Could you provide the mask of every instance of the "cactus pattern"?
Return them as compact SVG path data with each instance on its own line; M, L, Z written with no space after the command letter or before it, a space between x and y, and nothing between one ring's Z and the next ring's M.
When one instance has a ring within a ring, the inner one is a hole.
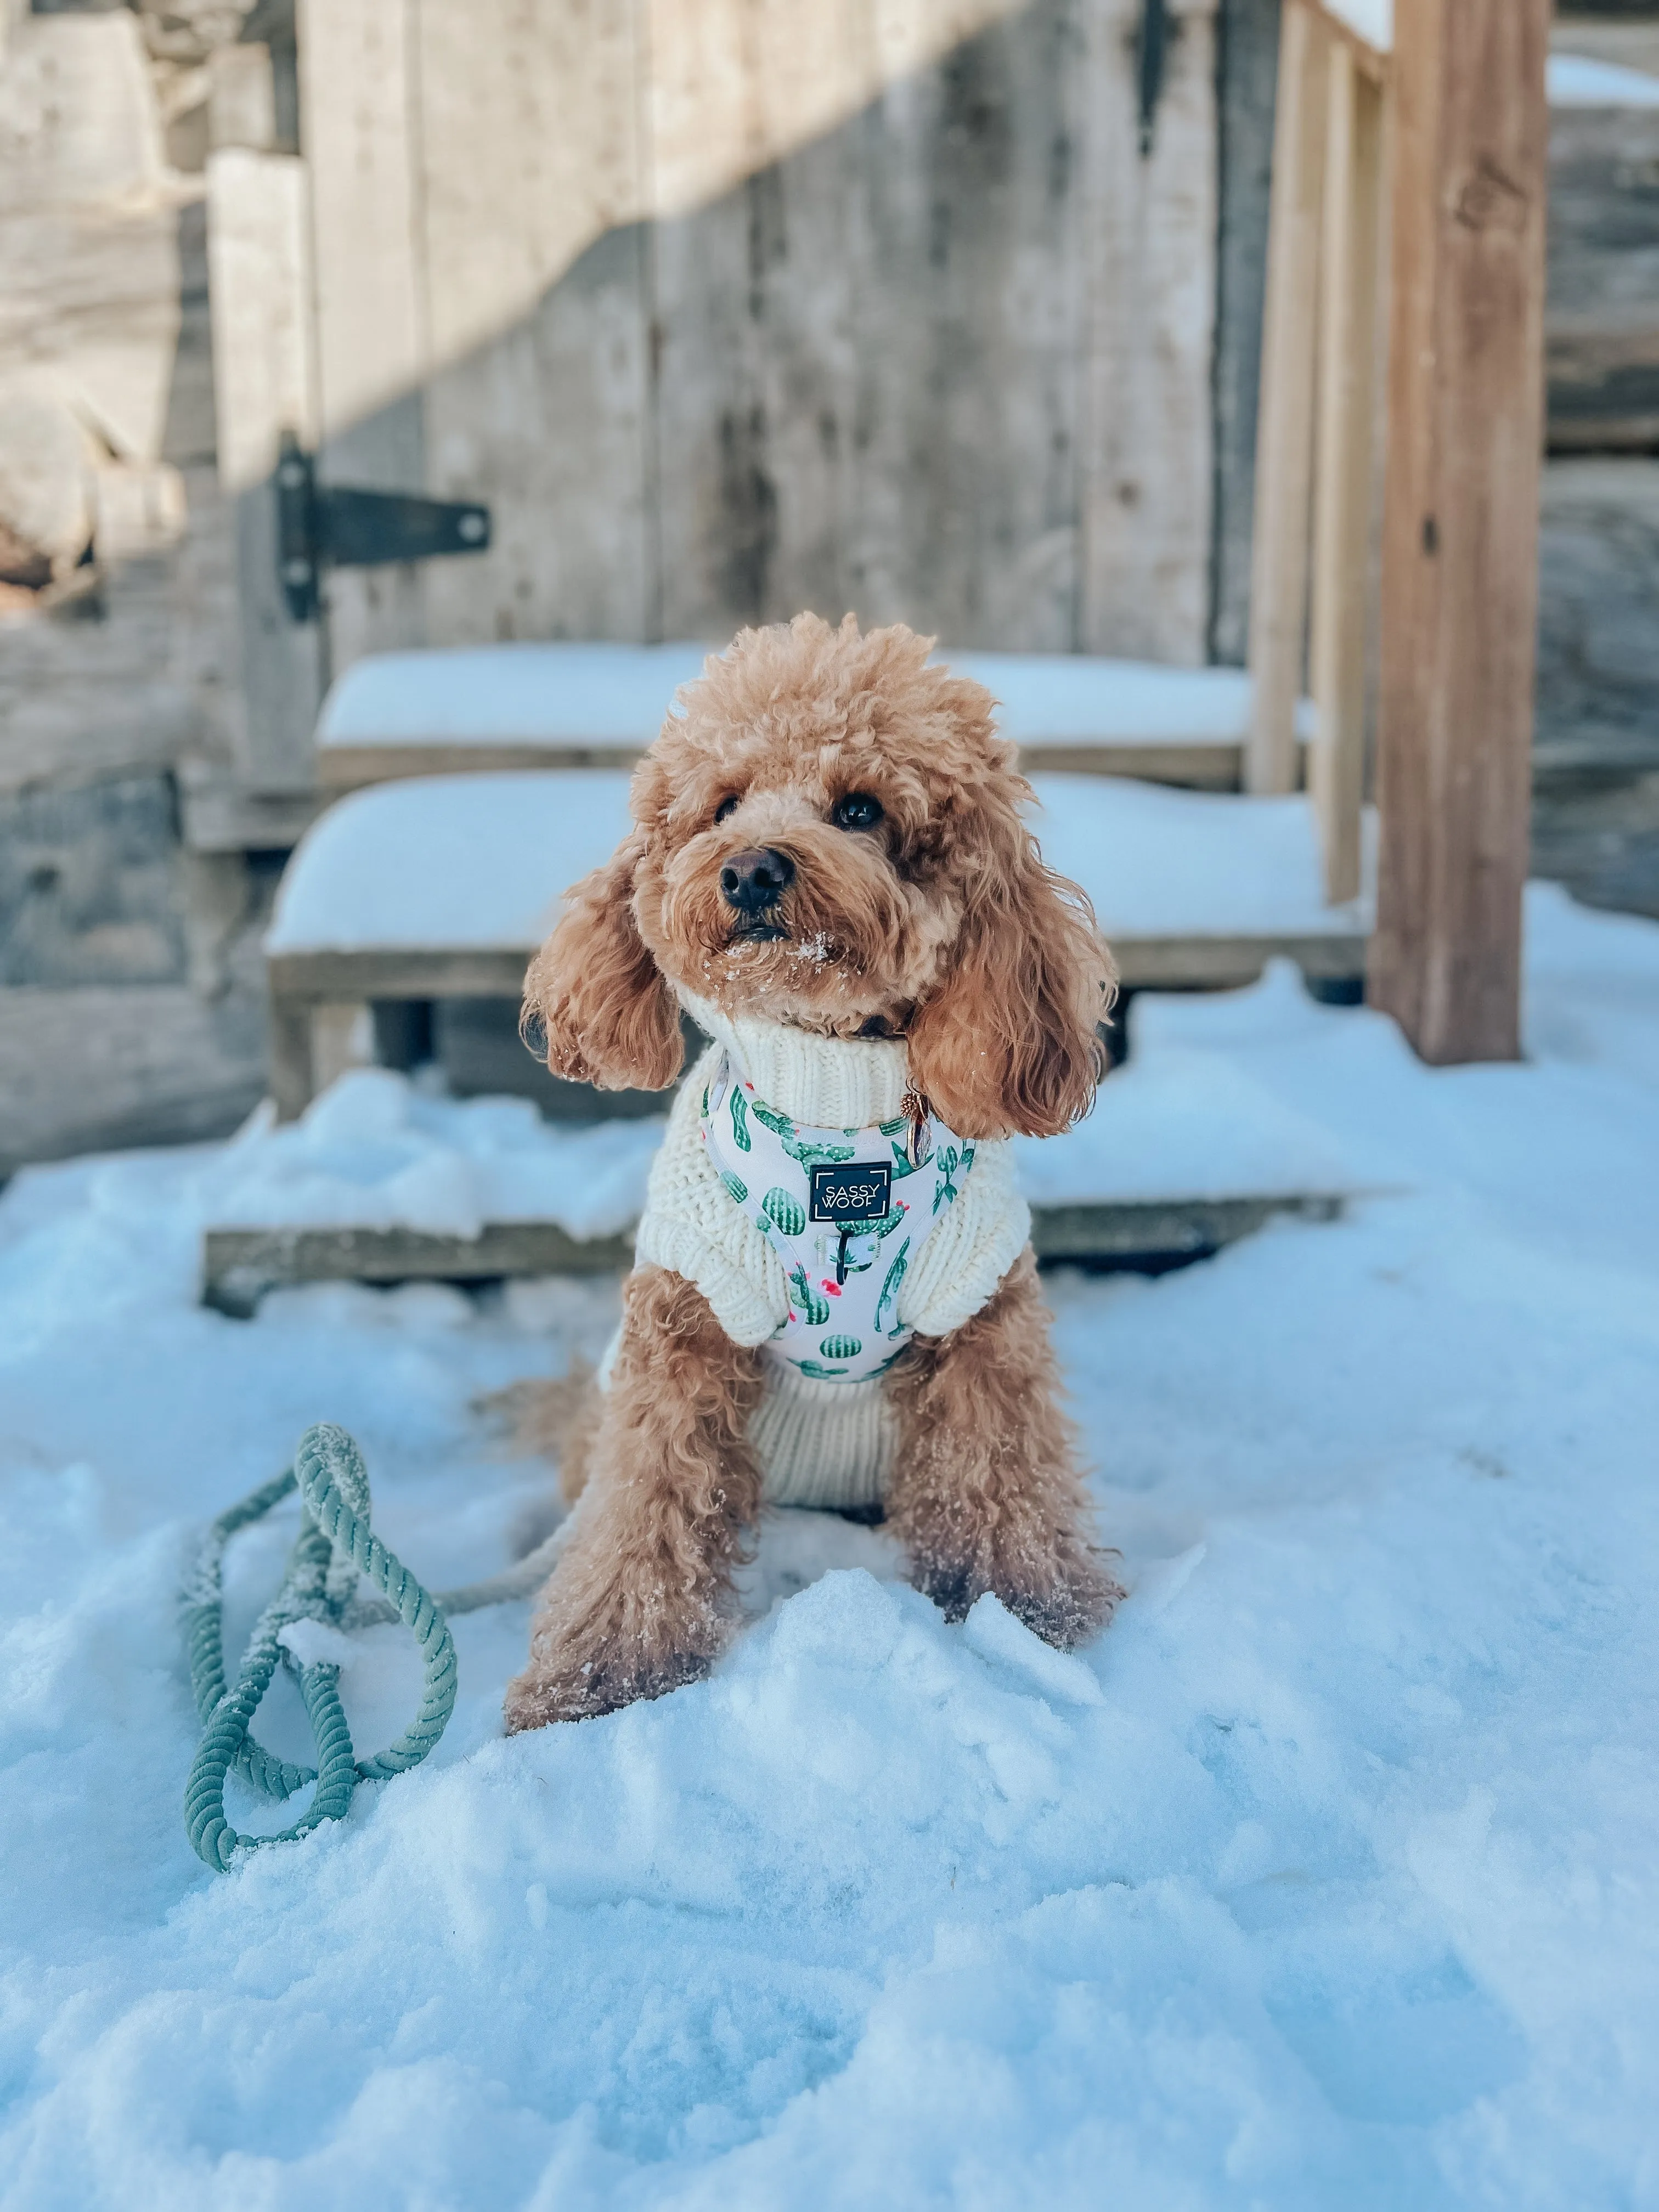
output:
M806 1213L794 1195L779 1187L775 1187L768 1191L762 1201L763 1212L787 1237L799 1235L806 1226Z
M892 1179L896 1182L918 1171L916 1166L909 1158L906 1143L895 1138L890 1144L894 1159Z
M777 1136L785 1153L809 1170L816 1164L842 1164L854 1158L855 1145L818 1144L800 1136L795 1121L756 1098L748 1102L748 1112ZM856 1136L856 1131L845 1133Z
M747 1152L752 1149L752 1143L747 1127L747 1110L741 1087L734 1082L730 1094L730 1111L734 1141L740 1151ZM708 1109L705 1104L705 1119Z
M971 1152L959 1153L954 1146L943 1148L939 1156L939 1180L934 1188L933 1210L936 1214L942 1205L955 1200L957 1194L956 1178L958 1170L964 1173L971 1162Z
M862 1349L861 1340L854 1336L831 1334L824 1336L820 1340L819 1350L826 1360L849 1361L857 1358Z
M896 1326L886 1332L890 1334L898 1333L896 1322L896 1303L899 1288L906 1273L910 1241L908 1237L890 1267L875 1309L874 1324L878 1332L884 1327L884 1315L891 1304Z
M809 1170L815 1165L843 1164L854 1158L854 1145L820 1145L793 1136L780 1136L780 1142L784 1152Z
M801 1358L794 1363L803 1375L816 1379L835 1379L845 1374L846 1368L827 1365L809 1358Z
M727 1171L720 1170L720 1179L727 1192L736 1203L742 1205L746 1202L748 1196L747 1186L739 1179Z
M821 1327L830 1320L830 1308L829 1300L813 1288L802 1267L798 1266L789 1271L789 1279L798 1302L808 1323L814 1327Z

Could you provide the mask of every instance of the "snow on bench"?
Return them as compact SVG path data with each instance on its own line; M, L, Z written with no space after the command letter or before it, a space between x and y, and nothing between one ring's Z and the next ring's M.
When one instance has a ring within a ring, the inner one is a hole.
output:
M563 890L606 858L625 830L627 777L619 770L587 769L431 777L368 787L338 801L308 830L286 870L265 946L272 1005L273 1086L280 1111L291 1117L313 1095L309 1017L314 1006L406 999L519 995L526 959L550 927ZM1330 908L1322 900L1316 833L1308 803L1300 798L1246 799L1083 775L1037 775L1034 824L1049 862L1088 890L1127 987L1206 988L1249 982L1280 954L1317 978L1352 980L1363 973L1369 902Z
M613 769L430 777L362 789L339 801L308 830L286 870L264 949L274 963L337 956L344 961L453 951L465 960L503 953L496 975L516 994L525 957L547 933L565 888L607 858L626 830L628 775ZM1115 946L1173 938L1235 939L1249 944L1339 938L1346 960L1365 929L1363 905L1325 905L1311 812L1303 798L1243 799L1091 776L1036 774L1032 823L1049 863L1083 885ZM1265 958L1251 953L1246 976L1260 972Z
M329 791L433 772L629 765L656 736L678 687L699 676L710 647L683 642L647 647L599 643L520 644L378 654L356 662L332 687L316 732L320 780ZM936 659L986 684L1000 703L1000 726L1019 745L1024 766L1077 768L1206 787L1235 788L1251 710L1250 678L1240 669L1175 667L1080 655L940 651Z
M626 1268L662 1120L606 1121L580 1128L545 1122L527 1099L449 1100L387 1069L359 1069L343 1075L294 1123L280 1127L267 1107L213 1164L203 1295L222 1310L246 1316L272 1286L310 1280L470 1279ZM1109 1079L1090 1121L1061 1139L1016 1141L1020 1179L1033 1209L1034 1240L1044 1258L1164 1263L1216 1250L1281 1212L1329 1220L1368 1179L1322 1127L1271 1094L1229 1056L1184 1035L1180 1024L1149 1020L1133 1058ZM1273 972L1250 994L1255 1019L1281 1025L1317 1019L1289 968Z

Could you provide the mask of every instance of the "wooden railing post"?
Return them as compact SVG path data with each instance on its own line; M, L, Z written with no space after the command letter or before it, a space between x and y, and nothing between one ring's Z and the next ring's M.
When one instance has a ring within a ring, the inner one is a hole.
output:
M1547 110L1544 87L1551 0L1397 0L1395 21L1389 436L1382 592L1377 785L1381 837L1378 913L1369 976L1371 1001L1395 1015L1420 1055L1433 1062L1512 1058L1518 1053L1522 900L1527 862L1543 390L1542 345Z
M1370 598L1382 132L1382 94L1358 65L1346 40L1331 40L1319 314L1319 359L1310 659L1317 729L1309 763L1309 780L1321 837L1327 898L1335 903L1352 899L1360 892L1367 629Z
M1245 785L1254 793L1290 792L1298 781L1295 715L1301 690L1307 598L1316 310L1328 76L1327 26L1304 0L1286 0L1281 23L1258 432L1249 653L1254 707L1245 763Z

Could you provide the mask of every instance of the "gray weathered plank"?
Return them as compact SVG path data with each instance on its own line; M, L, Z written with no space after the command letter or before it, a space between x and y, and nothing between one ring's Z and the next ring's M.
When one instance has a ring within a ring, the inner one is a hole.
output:
M1212 383L1215 303L1216 202L1214 0L1177 0L1160 94L1148 129L1142 128L1134 40L1144 13L1127 0L1091 0L1081 67L1081 277L1088 290L1090 320L1079 428L1082 530L1078 644L1084 649L1192 665L1206 659L1211 586Z
M426 775L584 768L632 768L642 756L642 749L590 746L568 743L437 744L326 745L319 751L319 777L324 790L333 795L377 783ZM1018 750L1023 772L1060 771L1128 777L1190 788L1236 791L1240 777L1241 746L1236 743L1196 739L1184 743L1030 744Z
M1274 184L1267 271L1248 656L1254 684L1252 729L1246 758L1247 787L1258 793L1293 789L1298 765L1294 716L1303 683L1313 446L1317 291L1329 78L1328 28L1306 0L1288 0L1282 27L1274 129Z
M411 21L413 0L300 0L299 53L303 139L312 183L321 476L336 482L414 491L424 489L425 455L422 388L430 365L421 260L417 138L423 94ZM334 572L327 581L327 639L332 674L367 652L425 642L424 570L411 563Z
M1076 381L1080 328L1073 267L1080 214L1067 162L1082 125L1074 64L1076 9L1070 0L1043 0L895 81L840 129L752 175L711 204L663 221L656 234L656 309L664 336L659 401L665 629L717 635L744 620L780 618L808 604L834 617L850 606L867 620L902 619L974 644L1066 647L1075 644ZM856 70L880 76L856 50L878 32L850 7L831 12ZM770 88L757 53L748 96L759 116Z
M430 564L424 577L432 641L470 644L518 637L641 638L653 634L655 621L647 544L646 241L637 224L647 191L640 130L644 56L633 8L592 8L581 0L418 0L423 273L432 371L425 396L428 489L440 495L483 496L493 507L492 545L483 556Z
M277 571L277 529L273 473L282 434L291 433L306 447L314 446L318 420L311 348L309 219L306 166L295 157L228 147L212 155L209 165L210 289L220 481L234 501L241 655L240 764L248 788L264 794L302 793L313 781L312 733L323 686L322 643L316 625L293 623L283 599Z
M633 1262L632 1234L578 1241L553 1222L490 1223L471 1239L404 1229L209 1229L204 1237L203 1302L238 1318L251 1316L268 1290L299 1283L343 1279L385 1284L411 1280L484 1281L507 1277L624 1272ZM1032 1240L1040 1261L1087 1264L1132 1261L1167 1264L1212 1253L1281 1216L1323 1222L1340 1217L1343 1201L1336 1195L1286 1193L1224 1199L1103 1201L1032 1208Z
M1214 501L1209 647L1212 660L1243 665L1247 654L1259 392L1280 0L1228 0L1217 14L1218 200L1214 396Z
M386 999L518 996L532 948L463 951L434 947L388 950L291 951L273 955L268 964L272 993L283 999L317 1004ZM1222 988L1254 980L1273 957L1290 957L1310 976L1355 977L1364 970L1366 939L1359 925L1334 922L1316 931L1220 936L1202 935L1113 936L1112 945L1125 988Z
M553 1223L487 1224L477 1238L465 1238L400 1229L383 1230L209 1229L204 1238L203 1303L238 1317L251 1316L264 1293L280 1285L316 1281L353 1280L383 1284L418 1279L474 1281L525 1275L613 1273L627 1270L634 1257L631 1235L577 1241Z

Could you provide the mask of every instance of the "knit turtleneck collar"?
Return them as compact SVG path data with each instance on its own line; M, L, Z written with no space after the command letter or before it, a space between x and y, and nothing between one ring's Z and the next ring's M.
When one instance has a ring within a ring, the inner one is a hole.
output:
M727 1015L712 1003L682 990L682 1001L697 1025L729 1052L740 1074L766 1103L810 1127L863 1128L899 1115L908 1081L907 1048L902 1041L832 1038L750 1017Z

